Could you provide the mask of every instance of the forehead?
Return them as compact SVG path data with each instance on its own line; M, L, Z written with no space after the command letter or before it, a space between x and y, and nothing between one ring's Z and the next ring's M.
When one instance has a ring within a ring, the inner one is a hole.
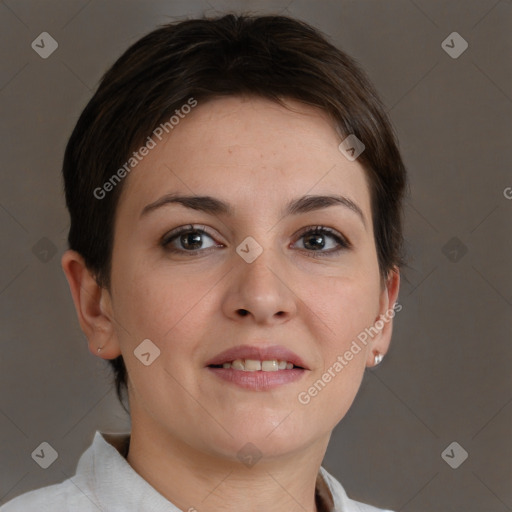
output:
M294 101L287 101L285 107L275 102L260 98L227 97L200 103L189 113L180 117L179 122L160 141L154 137L156 144L127 177L118 210L129 206L130 212L141 211L145 205L163 194L172 192L216 196L235 205L272 208L272 204L284 203L297 196L311 194L342 193L357 202L363 211L370 211L369 195L365 171L358 162L346 159L338 148L341 139L328 115L319 109Z

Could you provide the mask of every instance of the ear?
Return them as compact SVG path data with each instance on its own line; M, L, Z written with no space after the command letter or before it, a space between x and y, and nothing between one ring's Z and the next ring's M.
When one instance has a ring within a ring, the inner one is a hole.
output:
M389 273L386 281L381 291L379 302L379 316L375 318L374 326L369 330L378 333L373 336L367 356L367 367L375 366L375 356L380 353L383 357L387 353L391 339L393 322L393 318L396 312L402 310L400 305L395 306L398 295L400 284L400 271L398 267L394 267Z
M61 258L61 265L68 281L80 325L88 340L90 353L105 359L112 359L122 354L119 345L114 327L111 300L108 290L99 286L95 278L87 268L81 255L75 251L67 250ZM102 349L98 353L98 348Z

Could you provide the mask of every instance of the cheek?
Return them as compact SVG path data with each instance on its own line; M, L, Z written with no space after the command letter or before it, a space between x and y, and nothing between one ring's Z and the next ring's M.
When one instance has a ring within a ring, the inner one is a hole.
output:
M358 334L368 327L373 324L378 315L379 307L379 283L375 280L357 276L353 277L330 278L321 281L318 286L312 287L310 284L306 302L316 317L321 320L325 351L329 353L344 350Z
M378 313L378 286L371 282L354 279L340 279L331 280L322 290L316 289L310 295L308 301L315 318L320 319L315 325L323 330L317 341L321 354L321 363L316 367L307 387L301 388L301 394L297 397L298 407L310 418L322 418L319 428L332 429L345 415L354 401L361 383L366 365L366 357L369 347L356 338L368 327L372 325Z
M137 336L159 339L171 334L175 329L180 329L187 324L187 316L192 314L197 321L198 317L196 309L201 306L202 300L211 286L207 279L198 279L183 272L161 272L153 270L147 265L126 267L125 275L131 277L122 282L117 291L117 314L127 325L127 330Z

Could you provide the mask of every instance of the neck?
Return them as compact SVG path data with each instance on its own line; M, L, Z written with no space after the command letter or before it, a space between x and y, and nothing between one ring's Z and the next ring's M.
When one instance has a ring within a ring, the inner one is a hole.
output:
M239 461L220 456L212 451L207 453L177 440L170 435L148 430L135 421L133 423L127 460L134 470L160 493L181 510L189 512L245 511L250 512L321 512L316 503L315 494L318 472L331 434L304 449L272 459L263 458L251 466L243 464Z

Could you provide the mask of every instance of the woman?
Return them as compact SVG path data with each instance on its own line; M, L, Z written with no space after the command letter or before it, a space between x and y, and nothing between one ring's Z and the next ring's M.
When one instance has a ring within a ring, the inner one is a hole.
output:
M285 17L230 16L186 21L161 27L132 45L109 70L79 120L66 147L63 169L67 205L71 216L69 248L61 259L82 328L92 353L112 363L119 399L127 391L132 426L131 435L114 436L96 432L92 446L82 455L75 476L59 484L26 493L2 507L2 512L38 510L58 511L129 510L160 511L382 511L349 498L340 483L321 466L332 431L352 405L366 368L379 364L389 347L402 262L402 204L406 175L392 130L374 89L356 63L307 24Z

